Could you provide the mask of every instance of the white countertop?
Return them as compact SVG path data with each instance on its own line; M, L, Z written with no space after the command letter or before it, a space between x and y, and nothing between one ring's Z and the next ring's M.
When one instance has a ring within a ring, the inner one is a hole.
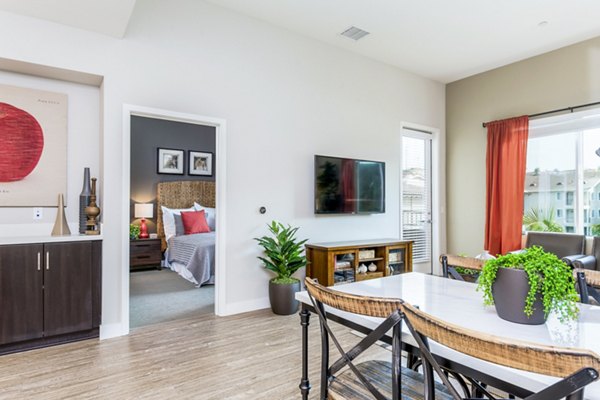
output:
M0 236L0 245L28 244L41 243L71 242L76 241L91 241L102 240L102 235L94 235L72 234L73 235L59 236L44 235L32 236Z
M500 337L563 347L575 347L588 349L600 354L600 307L581 304L579 320L568 325L560 324L552 314L544 325L525 325L508 322L498 317L493 306L489 307L483 306L482 292L477 292L475 284L413 272L384 278L368 280L332 287L333 290L360 295L396 298L400 298L441 319L454 324ZM538 391L556 380L552 378L495 365L461 354L432 342L432 350L439 355L456 361L532 391ZM358 315L332 309L328 307L328 311L354 322L372 329L381 323L382 319ZM600 399L600 382L596 382L585 388L585 399ZM296 293L296 299L307 304L311 304L307 291ZM415 343L409 333L405 332L402 339L409 343Z

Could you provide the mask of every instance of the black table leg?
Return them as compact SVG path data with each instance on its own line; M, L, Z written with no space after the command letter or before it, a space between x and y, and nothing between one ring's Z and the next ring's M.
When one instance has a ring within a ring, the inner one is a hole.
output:
M308 328L309 324L310 314L309 310L303 305L300 313L300 317L302 329L302 376L301 381L299 387L302 394L302 400L308 400L309 392L311 388L308 377Z

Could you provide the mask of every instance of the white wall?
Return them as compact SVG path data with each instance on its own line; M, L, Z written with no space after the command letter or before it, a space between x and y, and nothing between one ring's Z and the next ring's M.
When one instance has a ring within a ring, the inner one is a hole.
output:
M235 311L266 305L268 273L262 270L256 257L260 252L252 238L266 233L265 224L274 219L301 226L300 235L314 241L390 237L399 236L399 153L401 120L444 129L444 85L429 80L196 0L181 0L166 2L148 0L137 4L126 37L120 40L31 19L0 13L0 36L13 39L0 41L0 57L10 58L103 75L103 114L104 234L103 324L120 323L121 247L121 232L129 220L121 213L123 197L119 183L121 179L121 134L122 107L125 103L227 119L227 221L226 310ZM315 153L386 161L387 213L382 215L323 217L313 215L313 157ZM264 205L269 212L259 215L258 209Z

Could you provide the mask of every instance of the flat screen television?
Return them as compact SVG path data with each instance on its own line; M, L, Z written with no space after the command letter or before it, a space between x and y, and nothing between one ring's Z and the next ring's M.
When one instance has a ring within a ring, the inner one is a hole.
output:
M369 214L385 212L385 163L381 162L315 155L315 214Z

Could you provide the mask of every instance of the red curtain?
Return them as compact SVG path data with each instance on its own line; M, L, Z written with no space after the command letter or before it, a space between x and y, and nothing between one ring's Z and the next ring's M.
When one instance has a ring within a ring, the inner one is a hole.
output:
M486 219L484 248L494 255L507 253L521 248L522 224L524 201L524 184L526 169L526 163L528 132L528 115L504 120L487 123L486 200Z

